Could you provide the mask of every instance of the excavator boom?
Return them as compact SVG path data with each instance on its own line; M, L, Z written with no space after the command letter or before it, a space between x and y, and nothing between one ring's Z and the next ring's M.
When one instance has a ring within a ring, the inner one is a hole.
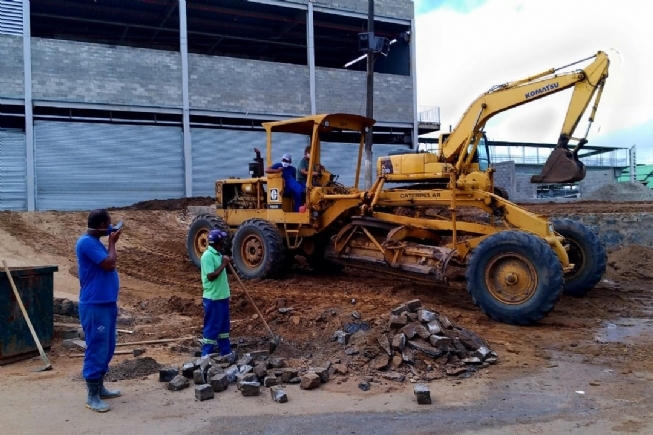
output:
M592 99L596 96L592 112L589 119L590 127L594 118L608 73L609 59L606 53L600 51L590 57L559 68L553 68L531 77L497 86L484 93L471 104L455 128L449 135L442 147L442 157L446 162L455 163L460 169L467 156L468 146L483 130L488 120L497 114L573 87L573 93L556 147L547 160L540 175L532 176L531 183L562 183L580 181L585 177L586 170L582 162L578 161L578 152L587 142L588 128L584 138L578 140L572 136L580 120ZM594 59L587 67L571 72L557 73L562 69L590 59ZM579 142L573 150L569 150L569 142L573 139Z

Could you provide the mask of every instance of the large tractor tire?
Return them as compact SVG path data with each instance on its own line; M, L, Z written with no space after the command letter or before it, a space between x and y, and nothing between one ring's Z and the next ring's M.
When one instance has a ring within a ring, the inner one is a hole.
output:
M192 263L199 268L201 267L201 257L203 253L208 247L208 235L211 230L216 229L226 232L229 236L223 246L223 254L230 255L231 249L231 236L228 225L220 218L216 216L207 214L203 214L195 217L190 226L187 237L187 252Z
M569 219L552 219L554 230L565 238L565 242L569 244L568 254L570 263L575 265L573 271L565 276L564 294L578 297L586 295L602 278L606 270L607 260L607 253L604 243L596 233L580 222Z
M276 277L283 271L287 263L286 259L287 251L283 236L272 223L261 219L252 219L246 221L239 227L234 235L232 245L232 257L234 266L239 274L245 279L260 279Z
M563 290L564 281L561 263L552 248L543 240L533 235L518 231L502 231L491 235L481 242L471 253L465 275L467 283L467 289L476 305L492 319L510 324L525 325L535 323L552 311Z

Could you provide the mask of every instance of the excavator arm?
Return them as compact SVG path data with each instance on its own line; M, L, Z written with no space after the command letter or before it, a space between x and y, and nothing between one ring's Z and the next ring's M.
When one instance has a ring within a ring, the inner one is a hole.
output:
M525 79L496 86L476 99L469 107L459 122L441 146L442 159L449 163L455 164L459 172L464 170L463 166L469 161L468 154L475 152L476 144L488 120L500 113L573 87L574 89L557 145L545 164L541 174L532 177L531 183L559 183L579 181L585 177L585 167L578 159L578 152L587 142L586 138L594 118L608 73L609 59L606 53L600 51L590 57L559 68L553 68L531 77ZM580 120L595 95L595 102L589 119L590 123L584 137L578 140L572 136ZM587 67L572 72L557 73L562 69L591 59L595 59ZM578 144L573 150L569 149L569 140L577 140ZM471 142L474 146L468 147Z

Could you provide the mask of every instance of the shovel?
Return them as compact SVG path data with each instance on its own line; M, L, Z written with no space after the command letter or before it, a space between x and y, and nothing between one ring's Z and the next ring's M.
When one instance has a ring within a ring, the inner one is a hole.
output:
M30 330L34 340L37 345L39 352L46 365L43 367L31 371L35 372L39 372L52 370L52 366L49 361L44 351L36 333L26 310L23 304L22 300L13 280L8 266L5 260L3 260L4 269L10 282L12 288L21 310Z
M242 289L246 295L250 302L254 307L265 326L270 334L272 340L270 341L269 346L269 354L271 354L275 351L278 346L280 341L280 337L274 334L269 326L265 320L262 314L253 300L239 276L230 262L228 265L231 272L236 278Z

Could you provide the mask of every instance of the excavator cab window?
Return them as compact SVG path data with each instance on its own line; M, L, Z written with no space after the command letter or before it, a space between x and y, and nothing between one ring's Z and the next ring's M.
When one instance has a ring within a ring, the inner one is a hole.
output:
M489 150L487 142L485 135L483 135L479 141L476 151L472 158L471 163L479 163L479 171L486 171L489 167L490 163L489 154ZM468 152L472 152L473 144L469 144Z

